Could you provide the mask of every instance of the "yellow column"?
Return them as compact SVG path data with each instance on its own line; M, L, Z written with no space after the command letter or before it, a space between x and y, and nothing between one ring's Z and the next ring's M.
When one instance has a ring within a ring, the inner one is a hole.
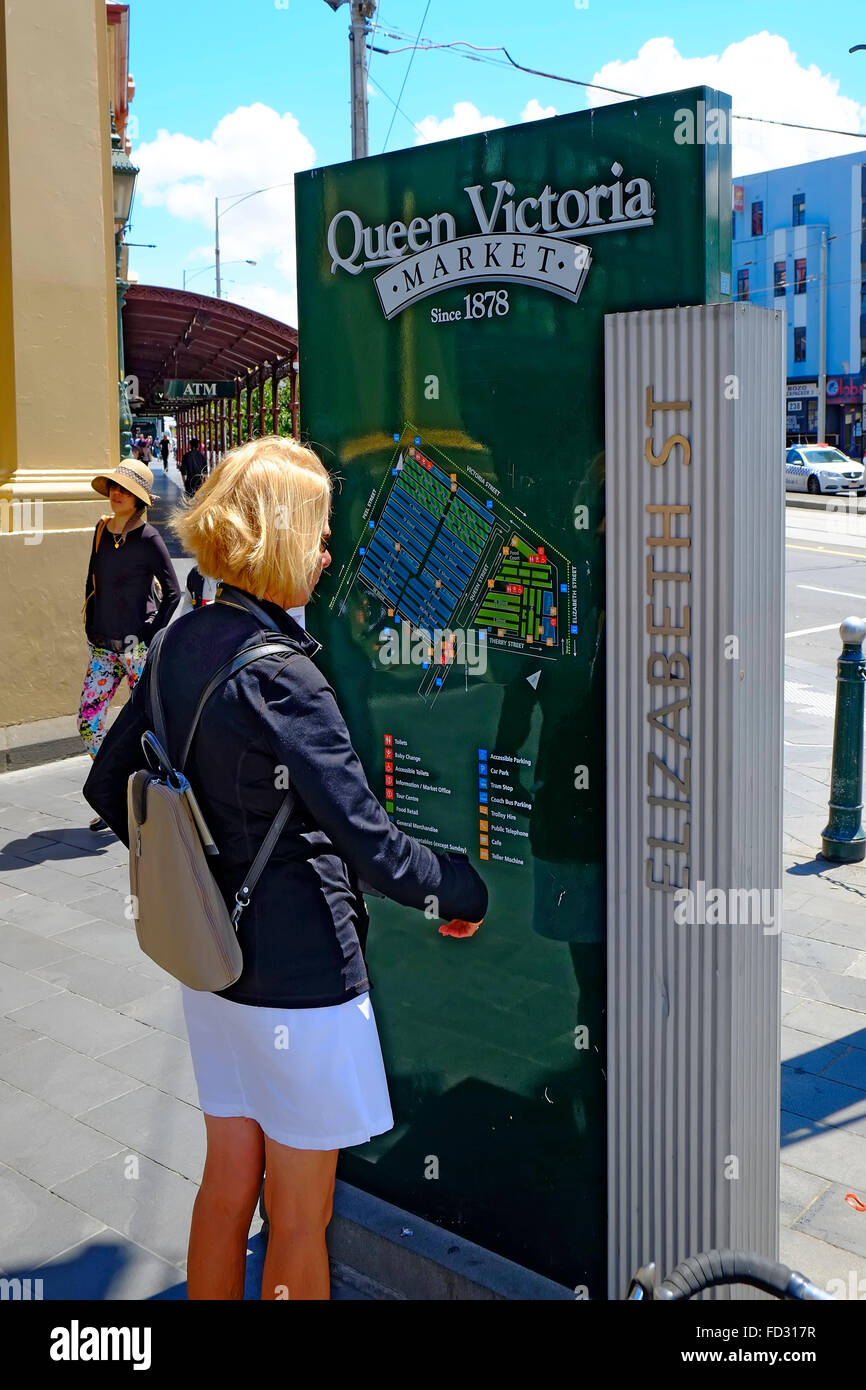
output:
M15 402L15 371L13 317L11 228L9 187L8 130L6 69L5 17L0 9L0 484L5 483L15 470L17 458L17 426Z
M3 678L0 682L0 769L28 760L18 751L53 737L72 737L87 651L80 617L93 523L109 507L89 488L92 474L115 467L119 456L113 203L110 155L110 94L104 0L38 0L8 0L0 10L0 91L0 550L0 626Z

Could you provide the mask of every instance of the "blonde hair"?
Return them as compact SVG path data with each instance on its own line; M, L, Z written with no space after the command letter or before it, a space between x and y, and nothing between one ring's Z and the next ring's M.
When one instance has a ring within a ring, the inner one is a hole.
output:
M315 453L290 437L268 436L252 440L229 451L191 499L185 499L169 524L204 575L237 585L261 599L267 590L285 599L310 590L316 577L323 533L327 527L332 493L331 477Z

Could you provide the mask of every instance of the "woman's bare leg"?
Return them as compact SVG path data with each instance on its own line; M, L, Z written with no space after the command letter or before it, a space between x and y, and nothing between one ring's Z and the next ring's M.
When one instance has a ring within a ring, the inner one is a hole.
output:
M265 1156L264 1137L258 1123L245 1117L215 1117L204 1114L207 1133L207 1154L201 1186L194 1205L189 1242L187 1286L189 1300L243 1300L247 1242L252 1217L260 1191Z
M261 1299L326 1300L330 1299L330 1275L325 1238L326 1228L331 1218L338 1150L320 1151L295 1149L278 1143L265 1136L266 1160L265 1203L270 1223L270 1229L262 1282Z

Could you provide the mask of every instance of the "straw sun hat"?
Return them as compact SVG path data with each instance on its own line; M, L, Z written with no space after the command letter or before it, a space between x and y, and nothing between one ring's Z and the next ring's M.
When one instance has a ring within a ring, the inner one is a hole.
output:
M143 463L130 459L121 462L112 473L96 475L91 482L92 487L98 494L108 497L111 482L115 482L148 506L152 505L154 500L152 493L154 479L152 471Z

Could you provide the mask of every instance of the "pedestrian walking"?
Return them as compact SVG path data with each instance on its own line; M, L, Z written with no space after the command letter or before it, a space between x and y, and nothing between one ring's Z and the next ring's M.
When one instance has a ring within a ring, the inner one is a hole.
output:
M167 472L171 445L170 437L167 432L164 433L160 442L160 451L164 470Z
M153 473L143 464L125 459L112 473L96 475L90 486L111 501L112 514L101 518L95 528L87 574L83 612L89 655L77 720L78 729L92 759L103 740L108 706L124 676L133 690L143 669L148 642L169 620L182 594L168 551L158 531L147 522L147 505L152 501ZM99 816L89 825L92 830L106 829L105 822ZM158 604L152 592L155 579L160 585L161 599Z
M201 451L199 439L194 437L190 441L190 449L183 455L179 468L185 486L186 496L192 498L208 475L208 465L205 456Z
M184 770L220 853L208 861L229 910L242 900L238 894L290 788L294 799L271 854L237 921L244 968L236 982L217 994L182 987L185 1018L207 1138L205 1171L192 1215L187 1271L189 1299L242 1299L247 1238L263 1175L270 1229L261 1298L326 1299L330 1296L325 1231L331 1216L338 1150L392 1129L393 1119L364 954L369 922L361 884L408 908L436 910L442 935L471 936L487 910L487 889L465 856L437 853L394 825L368 784L332 690L314 663L319 646L285 610L306 604L329 561L331 479L315 453L291 439L265 436L232 450L172 525L202 573L223 576L216 601L179 619L160 640L159 681L167 725L168 757L178 759L203 691L216 671L253 642L281 634L289 649L248 663L216 687L201 712ZM152 725L147 703L152 661L122 716L109 731L83 789L87 800L127 844L126 780L143 765L141 736Z
M192 608L200 607L214 601L218 586L218 580L202 575L197 566L193 565L187 575L186 586Z

